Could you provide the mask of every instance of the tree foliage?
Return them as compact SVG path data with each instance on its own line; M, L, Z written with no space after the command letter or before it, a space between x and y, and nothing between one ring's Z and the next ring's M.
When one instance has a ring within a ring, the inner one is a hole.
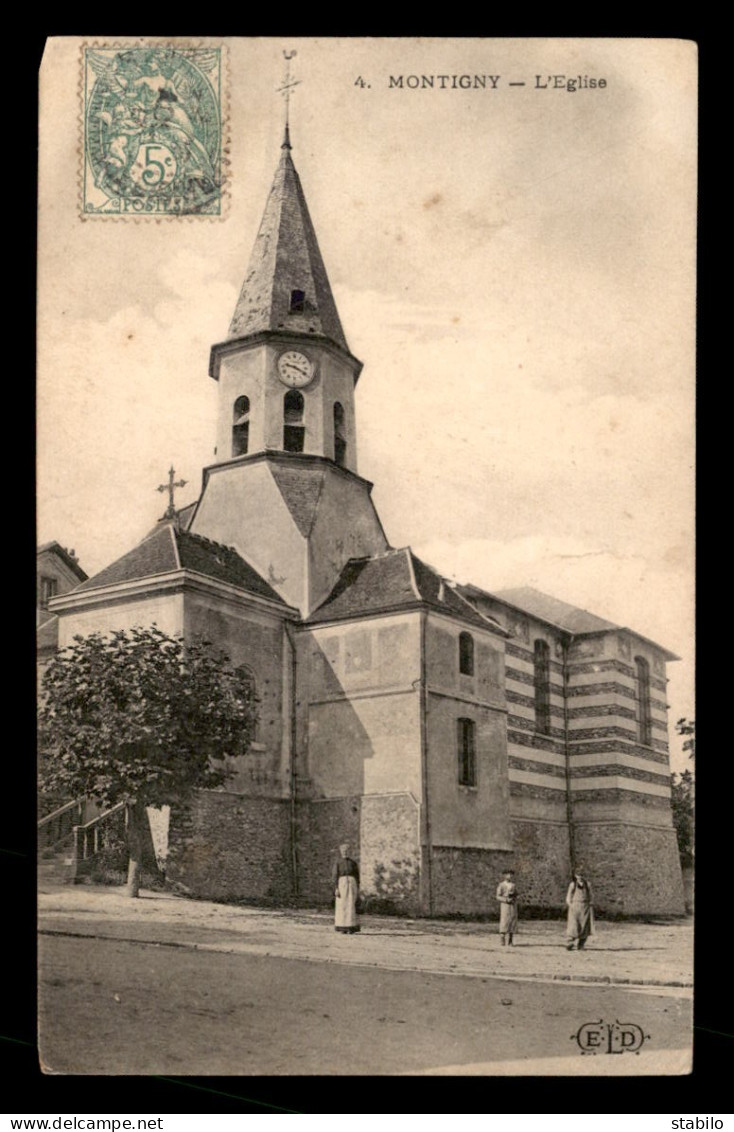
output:
M673 819L677 837L679 853L682 865L687 867L693 864L695 853L695 779L693 773L689 768L679 774L674 773L671 777L671 784ZM678 733L687 737L683 745L683 750L688 752L690 758L695 760L695 721L682 718L675 725Z
M695 760L695 721L682 717L676 723L676 730L679 734L687 737L682 745L683 751L687 752L690 758Z
M168 636L155 626L74 638L74 643L56 654L47 667L42 686L43 704L40 716L41 764L44 790L64 792L68 797L90 796L108 807L124 801L133 820L132 835L139 837L144 807L186 802L194 790L216 788L227 780L226 757L246 754L253 736L258 711L249 670L231 665L228 657L205 640L188 641Z

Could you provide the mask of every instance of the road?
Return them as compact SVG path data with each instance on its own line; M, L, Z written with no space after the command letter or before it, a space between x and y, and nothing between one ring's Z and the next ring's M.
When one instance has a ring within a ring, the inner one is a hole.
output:
M505 980L393 970L247 954L200 952L188 948L117 940L42 935L39 942L41 1060L47 1070L55 1073L172 1075L413 1074L449 1067L464 1073L490 1062L506 1063L529 1058L583 1058L572 1036L583 1023L598 1019L632 1021L649 1034L649 1051L683 1049L690 1043L690 1000L673 992ZM633 1064L634 1054L623 1054L603 1061Z

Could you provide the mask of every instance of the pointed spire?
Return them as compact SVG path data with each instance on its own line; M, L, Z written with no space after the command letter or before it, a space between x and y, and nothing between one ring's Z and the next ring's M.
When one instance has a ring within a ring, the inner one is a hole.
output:
M328 338L344 349L348 348L298 174L292 161L289 130L286 124L280 159L250 259L247 272L229 329L228 339L244 337L265 331L290 331Z

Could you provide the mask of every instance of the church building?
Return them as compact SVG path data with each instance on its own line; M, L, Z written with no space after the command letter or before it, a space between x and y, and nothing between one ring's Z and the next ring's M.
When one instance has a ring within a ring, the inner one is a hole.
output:
M448 581L405 546L390 544L371 498L372 485L359 474L355 391L363 366L348 347L294 162L287 128L278 165L227 338L211 348L209 373L219 396L215 462L205 468L199 500L167 516L130 552L68 593L49 599L61 648L78 635L156 623L165 633L204 636L251 669L261 707L257 735L248 756L233 762L225 789L200 793L192 807L171 812L166 876L183 891L210 899L326 905L332 896L331 867L339 842L348 841L359 863L366 908L415 915L487 914L502 869L513 867L525 908L562 909L572 863L584 862L602 913L683 914L683 890L671 810L665 667L675 656L635 632L529 588L492 593Z

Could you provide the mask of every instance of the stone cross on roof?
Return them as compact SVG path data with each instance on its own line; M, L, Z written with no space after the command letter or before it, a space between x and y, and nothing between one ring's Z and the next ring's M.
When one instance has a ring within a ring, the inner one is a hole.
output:
M290 75L290 61L298 53L294 50L290 52L282 51L286 62L286 72L283 84L276 90L284 95L285 103L285 127L284 140L282 148L290 149L289 124L289 103L291 90L302 80L291 80Z
M175 518L176 512L174 504L174 492L176 488L181 488L186 485L187 481L182 479L174 483L175 470L171 465L168 475L168 483L159 485L156 490L160 492L168 491L169 497L169 504L163 517L165 519L170 519Z

